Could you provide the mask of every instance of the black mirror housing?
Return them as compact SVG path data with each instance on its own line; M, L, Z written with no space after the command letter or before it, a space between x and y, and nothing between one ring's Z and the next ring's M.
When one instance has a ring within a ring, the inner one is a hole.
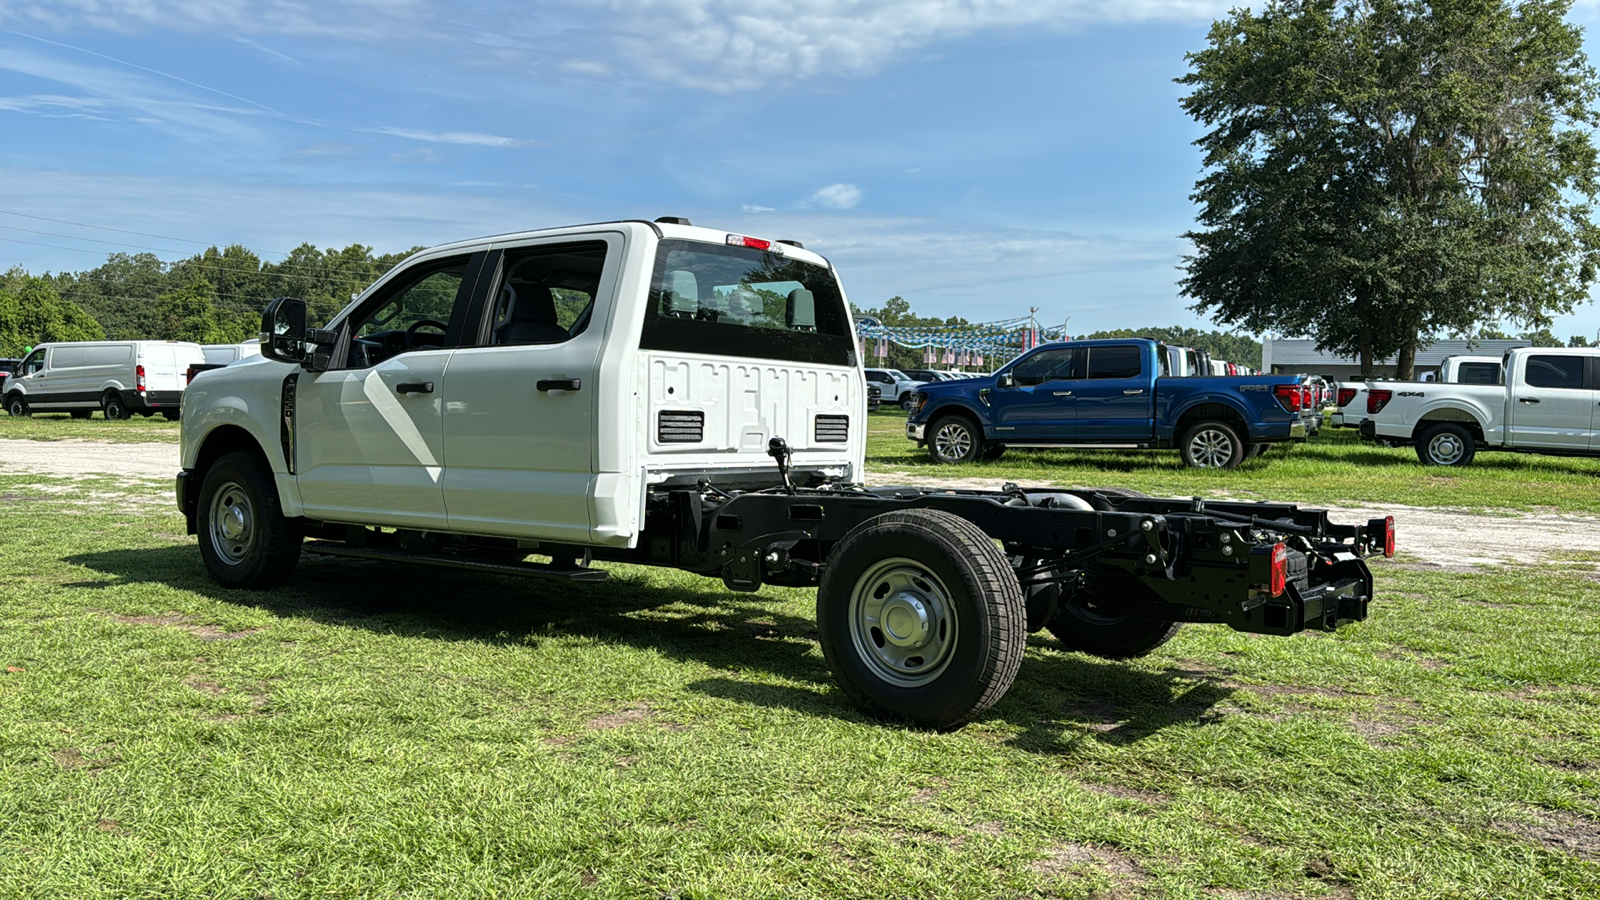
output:
M337 339L337 333L307 328L307 308L305 302L296 298L280 297L271 301L263 311L260 338L262 356L279 361L301 365L311 371L323 371L330 367L332 348Z

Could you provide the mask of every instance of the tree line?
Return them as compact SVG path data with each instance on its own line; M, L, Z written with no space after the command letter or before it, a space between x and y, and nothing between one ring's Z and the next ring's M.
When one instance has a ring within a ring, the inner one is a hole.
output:
M105 263L88 271L33 275L18 267L0 276L0 356L18 356L28 346L48 341L117 340L181 340L202 343L233 343L250 339L259 332L261 309L275 296L295 296L307 301L309 321L326 322L376 279L420 247L398 253L376 254L371 247L355 243L342 249L319 249L305 242L279 262L263 262L257 254L240 245L209 249L185 259L166 263L152 253L112 254Z

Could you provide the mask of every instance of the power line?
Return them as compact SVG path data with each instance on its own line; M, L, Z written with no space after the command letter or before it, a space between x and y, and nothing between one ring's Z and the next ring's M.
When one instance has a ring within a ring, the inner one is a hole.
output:
M1 214L80 227L150 238L202 245L210 247L219 245L214 242L127 230L18 212L12 210L0 209ZM278 251L252 251L273 255L288 256L288 252Z

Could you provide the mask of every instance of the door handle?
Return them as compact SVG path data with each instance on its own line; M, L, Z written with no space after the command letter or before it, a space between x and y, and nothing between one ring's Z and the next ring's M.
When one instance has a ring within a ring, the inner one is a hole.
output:
M1124 390L1123 393L1125 395L1139 395L1144 393L1144 389L1132 389L1130 390Z
M1518 402L1526 404L1537 404L1541 402L1539 398L1519 398Z
M1062 396L1072 396L1074 392L1070 391L1056 391L1052 394L1059 397Z
M536 389L541 392L547 392L555 390L564 391L577 391L581 389L581 379L575 378L568 379L542 379L536 382Z
M412 383L401 383L396 386L396 392L401 394L418 393L434 393L434 382L414 382Z

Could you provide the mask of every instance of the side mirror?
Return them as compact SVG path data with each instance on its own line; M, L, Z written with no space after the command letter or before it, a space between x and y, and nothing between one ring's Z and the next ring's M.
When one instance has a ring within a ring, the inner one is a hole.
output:
M260 338L261 354L273 360L297 364L304 362L308 357L306 314L306 304L302 300L285 297L272 299L262 314Z
M1015 377L1011 372L1005 372L997 375L997 387L1002 388L1014 388L1017 384Z
M263 312L260 336L261 352L263 356L278 361L301 365L311 371L324 371L331 366L331 352L338 336L336 332L307 329L306 320L306 303L296 298L280 297L271 301Z

